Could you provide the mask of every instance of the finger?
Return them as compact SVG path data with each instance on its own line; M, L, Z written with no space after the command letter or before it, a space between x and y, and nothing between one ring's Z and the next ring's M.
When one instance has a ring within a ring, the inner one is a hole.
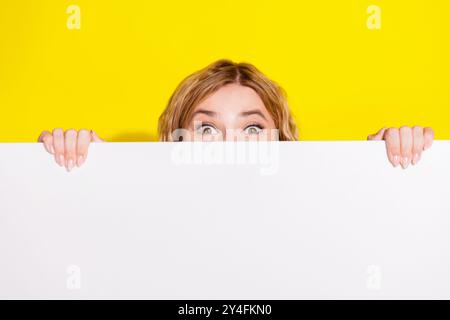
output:
M76 161L77 135L77 131L73 129L72 129L65 131L65 164L67 171L71 171L75 165Z
M434 140L435 135L433 130L434 129L426 127L428 128L424 128L424 150L425 150L429 149L432 145Z
M40 136L39 135L38 142L44 143L43 144L45 148L50 154L54 154L53 142L53 138L52 134L48 131L43 131Z
M371 141L378 141L383 140L383 138L387 129L386 128L382 128L376 133L368 136L368 140Z
M400 137L399 130L396 128L391 128L387 130L386 130L384 138L386 142L386 145L388 157L393 166L396 167L400 164L400 157L401 153L400 146Z
M92 130L91 131L92 141L95 142L105 142L104 140L99 137L98 136L96 132Z
M412 156L412 164L415 165L419 162L421 158L421 154L424 149L424 132L423 128L419 126L416 126L412 128L413 139Z
M64 132L61 128L57 128L53 130L53 142L55 161L61 166L63 166L65 162L65 158L64 155L65 151L64 142Z
M412 128L404 126L400 128L400 134L401 156L401 164L404 169L406 169L411 163L412 158L413 138Z
M91 141L91 136L90 131L83 129L78 132L77 147L77 166L80 167L85 161L87 156L88 150L89 145Z

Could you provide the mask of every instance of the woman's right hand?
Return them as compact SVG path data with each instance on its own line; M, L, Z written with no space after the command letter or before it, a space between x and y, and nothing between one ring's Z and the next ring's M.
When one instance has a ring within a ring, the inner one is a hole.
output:
M78 131L71 129L65 131L60 128L56 128L51 132L47 131L43 131L39 137L37 142L42 142L47 152L53 155L55 160L58 165L66 167L67 171L71 171L76 166L80 167L85 161L87 157L89 144L92 142L104 142L94 131L83 129Z

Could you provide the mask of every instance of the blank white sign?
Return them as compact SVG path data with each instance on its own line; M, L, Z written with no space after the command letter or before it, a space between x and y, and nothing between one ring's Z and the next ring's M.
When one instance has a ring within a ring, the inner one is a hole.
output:
M78 299L82 298L205 299L420 298L450 298L450 142L439 141L425 154L420 164L407 170L395 169L388 163L383 142L304 142L259 144L251 143L115 143L93 144L86 164L70 173L57 166L41 144L0 144L0 298ZM252 159L250 148L259 149Z

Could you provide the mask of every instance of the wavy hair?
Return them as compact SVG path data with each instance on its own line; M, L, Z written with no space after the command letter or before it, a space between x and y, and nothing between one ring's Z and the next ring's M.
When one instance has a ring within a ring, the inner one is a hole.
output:
M158 129L160 141L173 141L172 134L175 130L185 128L191 119L192 114L196 106L200 104L203 100L224 86L231 84L237 84L251 88L258 94L274 121L275 125L279 132L279 139L282 141L295 141L298 137L298 131L296 125L289 108L285 91L275 82L269 79L252 64L244 63L235 63L229 60L220 60L187 77L181 82L172 95L165 109L159 118Z

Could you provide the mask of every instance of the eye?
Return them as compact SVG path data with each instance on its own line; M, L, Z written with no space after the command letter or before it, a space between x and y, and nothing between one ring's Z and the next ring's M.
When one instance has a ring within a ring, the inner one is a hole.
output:
M204 135L215 135L219 132L218 131L215 127L211 125L206 125L206 124L201 126L196 129L199 134Z
M244 129L245 134L252 135L256 135L262 132L262 127L258 125L251 125Z

